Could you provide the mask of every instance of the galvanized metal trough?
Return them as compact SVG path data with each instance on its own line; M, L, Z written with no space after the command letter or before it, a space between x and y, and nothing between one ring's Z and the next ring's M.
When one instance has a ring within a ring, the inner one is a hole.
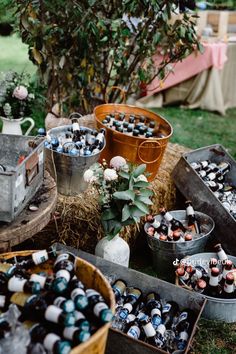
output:
M136 271L105 260L101 258L73 248L58 243L56 245L58 250L63 250L67 252L70 252L86 260L96 266L102 273L108 277L112 277L114 280L119 278L123 279L131 286L136 286L143 290L144 294L150 291L155 291L159 293L161 297L169 301L170 300L176 301L179 305L181 309L186 308L192 309L196 315L196 321L187 346L186 350L178 352L183 354L189 352L197 326L200 317L205 305L206 300L199 294L193 293L161 280ZM155 353L167 354L166 351L159 349L141 341L133 339L118 330L110 329L108 339L106 350L106 354L119 354L123 353L138 354L157 354Z
M144 229L146 233L147 241L152 253L152 257L153 267L157 273L157 275L163 279L170 281L174 281L173 268L173 262L179 260L188 255L192 255L196 253L203 252L207 242L214 228L214 221L207 215L203 213L195 211L196 217L201 226L202 233L200 237L192 240L192 241L179 242L169 241L162 241L147 234L147 230L150 225L149 223L144 224ZM175 210L170 212L172 216L183 223L186 221L186 210ZM162 217L161 215L156 215L155 218L157 221L161 221Z
M212 217L215 222L215 228L214 232L228 254L236 255L236 221L228 211L223 206L211 190L207 187L194 169L189 165L193 162L205 160L209 160L218 164L223 161L229 162L231 166L231 170L226 175L226 181L228 181L236 187L236 162L223 146L216 144L201 148L188 153L183 154L173 171L172 174L173 179L176 186L186 199L191 199L195 208L199 211L203 212Z
M33 197L43 182L44 166L44 138L3 134L0 134L0 162L1 166L0 177L0 221L7 222L11 222L24 209L27 204Z

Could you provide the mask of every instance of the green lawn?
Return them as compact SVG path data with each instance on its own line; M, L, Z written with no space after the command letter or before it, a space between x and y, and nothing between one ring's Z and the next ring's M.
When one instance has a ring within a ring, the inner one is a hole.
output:
M7 37L0 36L0 72L4 72L12 70L19 72L25 71L31 74L34 74L37 68L29 61L28 56L28 46L22 43L18 36L15 33L14 35Z

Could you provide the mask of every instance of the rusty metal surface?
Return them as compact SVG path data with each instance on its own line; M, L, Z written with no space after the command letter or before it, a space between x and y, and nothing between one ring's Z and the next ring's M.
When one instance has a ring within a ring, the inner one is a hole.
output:
M57 243L56 245L58 250L64 250L72 253L90 262L103 272L103 274L109 277L122 278L131 286L136 286L143 290L144 294L151 291L155 291L159 293L161 297L169 301L171 300L175 301L179 304L181 309L188 308L192 309L196 314L196 321L187 348L183 353L187 353L190 349L193 338L197 325L206 302L203 296L199 294L190 292L174 285L159 279L113 263L85 252ZM122 353L139 354L154 354L158 353L162 354L167 352L157 348L155 348L141 341L130 338L125 334L115 330L110 329L107 343L106 354L118 354Z
M215 228L214 233L221 242L228 254L236 255L236 221L224 207L211 190L206 186L202 180L190 165L193 162L204 160L210 160L217 163L224 161L231 163L231 170L226 176L226 180L236 186L236 162L223 146L217 144L195 150L191 152L183 154L172 173L173 180L177 187L186 199L191 199L196 210L203 212L212 217L215 223Z
M43 138L30 137L4 134L0 134L0 163L6 168L6 172L0 172L0 187L1 191L0 196L0 221L11 222L24 208L40 187L43 181L44 167L44 153ZM26 156L25 160L20 164L18 164L19 155ZM37 141L37 145L32 149L28 143L33 141ZM34 169L29 168L32 157L34 161Z

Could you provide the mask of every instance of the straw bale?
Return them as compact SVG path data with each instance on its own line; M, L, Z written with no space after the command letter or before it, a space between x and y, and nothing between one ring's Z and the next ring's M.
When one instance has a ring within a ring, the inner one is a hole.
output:
M89 188L87 191L75 197L70 197L59 195L57 205L57 216L40 234L35 236L41 240L45 237L44 234L46 233L47 240L56 241L93 253L97 242L103 235L100 219L100 209L98 203L97 193L93 188ZM156 178L151 183L151 187L154 192L153 201L152 212L157 214L160 207L163 206L170 210L174 208L176 200L176 190L171 176L171 172L181 156L181 154L190 150L177 144L168 143L166 150ZM133 246L140 230L138 229L143 227L144 219L139 226L137 225L126 226L121 234L131 247ZM89 115L81 118L80 122L81 126L95 127L95 123L93 115Z

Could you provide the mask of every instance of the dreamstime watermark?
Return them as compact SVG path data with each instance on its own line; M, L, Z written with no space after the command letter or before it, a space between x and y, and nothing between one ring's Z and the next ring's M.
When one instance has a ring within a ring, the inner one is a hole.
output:
M177 257L173 262L173 265L176 266L182 265L185 266L200 266L205 267L209 266L209 261L211 260L203 259L194 259L190 260L186 258L187 259L183 259L179 260ZM219 260L218 258L216 265L225 265L227 261L228 260Z

